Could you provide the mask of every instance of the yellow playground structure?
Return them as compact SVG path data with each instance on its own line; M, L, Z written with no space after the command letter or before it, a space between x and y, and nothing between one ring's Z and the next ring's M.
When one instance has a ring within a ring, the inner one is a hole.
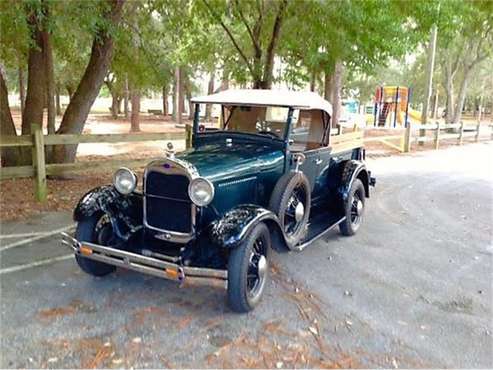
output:
M408 121L421 121L421 113L410 108L409 105L411 92L411 88L400 86L379 86L376 90L374 99L373 120L373 125L380 127L397 127L397 125L404 127Z

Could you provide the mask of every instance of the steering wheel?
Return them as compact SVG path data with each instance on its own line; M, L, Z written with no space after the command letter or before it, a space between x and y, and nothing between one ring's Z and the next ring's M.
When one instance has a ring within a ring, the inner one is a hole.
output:
M258 134L265 135L270 135L277 139L280 137L275 133L268 131L258 131Z

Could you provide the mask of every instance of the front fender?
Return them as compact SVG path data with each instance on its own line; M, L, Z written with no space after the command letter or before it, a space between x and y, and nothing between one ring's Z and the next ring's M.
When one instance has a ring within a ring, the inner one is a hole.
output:
M357 178L361 180L364 186L365 190L365 196L369 198L370 192L369 193L370 178L369 171L368 171L364 162L357 160L350 160L345 162L344 166L342 170L341 181L339 189L339 192L344 200L346 200L349 194L349 192L354 181Z
M279 221L276 215L272 212L259 206L248 204L250 205L241 205L229 211L220 219L212 223L210 233L211 240L216 244L224 248L230 249L239 245L245 238L248 234L250 230L260 222L267 222L272 227L276 228L280 231Z
M111 185L107 185L92 189L80 199L73 213L73 217L74 221L80 221L85 218L90 217L99 212L107 214L111 221L114 230L118 236L123 239L127 239L133 233L142 227L143 220L142 195L137 193L132 193L128 195L122 195Z

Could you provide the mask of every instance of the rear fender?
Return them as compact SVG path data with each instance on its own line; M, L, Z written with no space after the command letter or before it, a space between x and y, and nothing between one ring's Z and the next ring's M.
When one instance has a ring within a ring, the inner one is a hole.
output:
M92 189L80 199L73 213L73 219L78 222L95 214L100 212L108 215L113 227L114 231L119 238L126 240L135 232L143 227L142 204L142 195L137 193L132 193L128 195L122 195L111 185L107 185Z
M347 160L343 165L340 187L339 188L339 192L343 200L346 200L349 195L350 190L353 183L355 179L360 179L362 182L365 189L365 196L368 198L370 195L369 189L370 183L370 176L365 164L361 161L357 160Z
M210 236L212 241L221 247L227 249L231 249L237 247L247 236L250 231L260 222L265 222L271 231L274 238L273 244L283 243L285 245L284 235L280 226L277 216L271 211L259 206L253 205L241 205L229 211L220 219L211 223Z

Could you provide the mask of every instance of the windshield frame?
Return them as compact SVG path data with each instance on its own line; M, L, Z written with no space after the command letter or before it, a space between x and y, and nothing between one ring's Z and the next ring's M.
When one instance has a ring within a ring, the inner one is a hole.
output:
M287 108L288 112L285 124L285 129L282 137L274 137L271 135L256 133L252 133L237 131L228 131L223 128L228 124L231 114L225 122L225 107L229 105L222 103L221 106L221 117L222 127L209 132L205 131L200 131L200 123L201 119L200 114L200 103L196 103L195 108L193 124L193 135L201 135L207 133L213 132L217 132L249 135L247 136L254 137L269 138L277 141L284 142L287 147L289 140L289 134L291 130L293 115L295 109L293 107L289 106L257 105L259 104L251 105L245 105L243 106L260 107L274 107ZM233 105L233 109L236 109L237 105Z

